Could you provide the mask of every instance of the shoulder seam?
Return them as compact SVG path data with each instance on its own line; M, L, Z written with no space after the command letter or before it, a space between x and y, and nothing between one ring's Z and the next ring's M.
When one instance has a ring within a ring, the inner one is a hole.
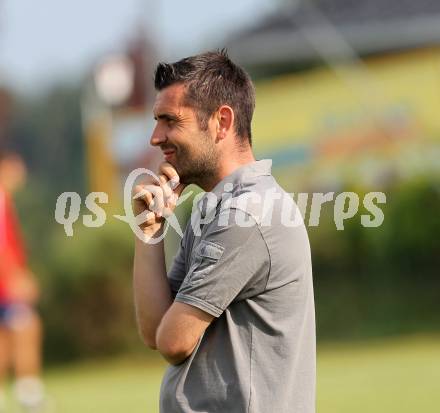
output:
M268 245L264 236L261 230L261 228L260 224L257 224L257 227L261 237L266 247L268 256L269 258L269 265L268 272L266 278L266 282L264 288L265 291L267 288L268 283L271 271L272 263L272 259Z

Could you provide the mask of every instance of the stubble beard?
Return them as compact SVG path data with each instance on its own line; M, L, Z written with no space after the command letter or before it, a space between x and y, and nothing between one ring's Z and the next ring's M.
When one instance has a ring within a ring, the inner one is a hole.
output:
M175 166L180 178L180 182L184 184L195 184L203 188L211 186L213 181L214 183L217 173L219 156L212 138L206 133L205 133L200 140L198 147L183 146L177 147L176 158L176 164Z

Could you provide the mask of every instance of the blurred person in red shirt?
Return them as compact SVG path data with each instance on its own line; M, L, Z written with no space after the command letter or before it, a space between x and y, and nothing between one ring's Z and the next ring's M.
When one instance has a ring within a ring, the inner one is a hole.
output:
M0 413L2 409L2 398L4 406L4 383L9 367L13 368L15 375L14 392L17 400L25 412L42 412L45 401L43 386L40 378L41 362L41 346L42 330L40 318L34 307L38 298L38 287L33 274L27 266L25 250L20 231L19 225L12 198L12 194L25 182L27 171L24 163L18 155L7 152L0 152Z

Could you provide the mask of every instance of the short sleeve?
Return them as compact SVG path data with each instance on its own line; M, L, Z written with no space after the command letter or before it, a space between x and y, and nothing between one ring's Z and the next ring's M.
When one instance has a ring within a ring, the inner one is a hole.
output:
M167 276L171 291L173 297L175 297L186 275L185 252L185 238L182 238L180 244L179 248L176 255L173 260L171 267L167 274Z
M261 293L265 289L270 268L270 259L267 247L259 228L255 221L250 216L246 216L247 223L253 225L237 226L235 217L239 214L247 214L233 208L223 211L210 223L201 240L193 252L194 256L193 262L174 300L197 307L218 318L232 302L241 300Z

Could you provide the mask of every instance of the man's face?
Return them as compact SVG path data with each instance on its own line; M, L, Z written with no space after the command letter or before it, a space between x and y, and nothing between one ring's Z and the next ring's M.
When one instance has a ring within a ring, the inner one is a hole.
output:
M206 131L200 129L199 123L194 110L182 104L185 91L184 85L176 84L163 89L157 94L153 110L154 116L157 122L150 141L153 146L159 146L163 151L165 160L175 167L181 182L186 184L193 183L200 184L205 182L215 175L217 169L219 153L215 143L215 132L210 121Z

